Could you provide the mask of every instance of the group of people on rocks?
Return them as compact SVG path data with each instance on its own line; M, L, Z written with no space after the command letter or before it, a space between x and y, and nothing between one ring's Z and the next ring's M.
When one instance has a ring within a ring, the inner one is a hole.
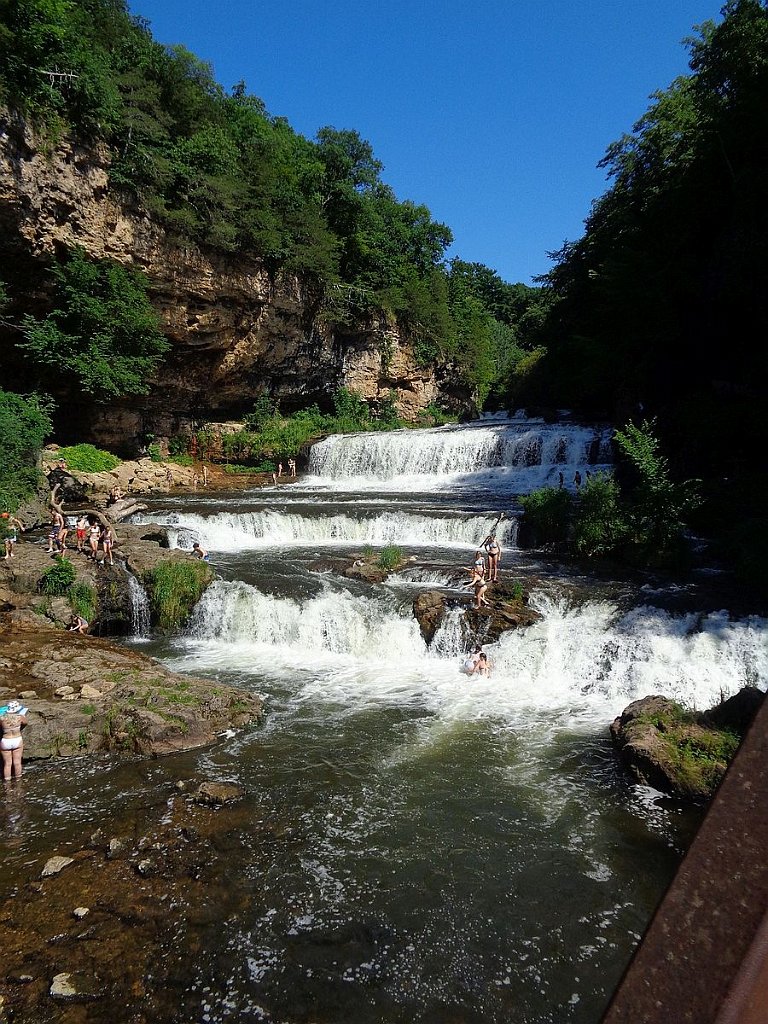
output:
M76 515L65 515L53 506L50 511L50 522L47 553L64 556L68 549L67 538L74 530L76 541L76 550L101 565L108 561L110 565L114 565L113 550L115 540L113 528L105 521L99 522L94 516L83 513ZM99 548L103 551L103 560L98 558Z
M277 485L279 480L283 475L287 475L292 478L295 478L297 474L296 467L296 461L292 458L287 459L287 474L284 473L283 463L279 462L276 470L272 472L273 485Z
M501 555L501 550L494 527L477 550L472 567L466 567L471 577L465 587L474 591L475 601L474 607L478 610L484 606L490 606L485 595L489 584L498 581L498 572Z

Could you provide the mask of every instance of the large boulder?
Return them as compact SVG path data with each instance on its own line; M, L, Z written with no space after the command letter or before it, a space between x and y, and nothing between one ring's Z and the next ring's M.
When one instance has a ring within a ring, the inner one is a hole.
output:
M438 591L430 590L421 592L414 598L412 607L414 614L425 642L428 646L432 641L445 616L446 610L446 595Z
M710 714L688 711L678 703L658 694L631 703L610 727L611 736L621 760L636 780L664 792L699 801L707 800L715 791L739 745L740 733L732 729L712 727Z

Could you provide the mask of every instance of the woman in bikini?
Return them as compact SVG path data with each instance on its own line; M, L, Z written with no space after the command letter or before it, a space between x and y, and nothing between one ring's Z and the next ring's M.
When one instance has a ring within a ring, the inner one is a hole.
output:
M89 527L89 543L91 554L88 556L96 561L99 544L100 534L100 527L97 521L93 520Z
M495 530L486 537L481 546L488 552L488 581L498 581L498 567L500 559L501 550L496 538Z
M104 553L104 562L108 559L110 565L114 565L112 550L113 552L114 535L110 527L105 524L100 531L100 539Z
M0 752L2 756L4 781L9 782L14 774L19 779L22 774L23 743L22 730L27 724L26 710L17 700L10 700L4 713L0 714L0 730L2 734L0 741Z

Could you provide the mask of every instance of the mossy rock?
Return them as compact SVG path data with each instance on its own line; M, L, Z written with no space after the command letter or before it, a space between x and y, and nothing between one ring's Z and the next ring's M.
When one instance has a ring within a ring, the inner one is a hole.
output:
M740 743L741 735L735 729L714 727L709 713L692 712L672 700L656 695L633 702L611 726L611 734L622 761L636 779L661 791L697 801L708 800L717 788Z

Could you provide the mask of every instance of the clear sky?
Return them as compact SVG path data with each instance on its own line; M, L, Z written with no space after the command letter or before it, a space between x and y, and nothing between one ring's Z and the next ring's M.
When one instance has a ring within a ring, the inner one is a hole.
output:
M294 129L311 138L322 125L356 129L384 164L383 178L401 198L428 205L434 218L449 225L456 239L449 255L487 264L508 281L527 281L550 268L546 253L581 235L590 204L606 187L604 172L595 167L609 144L627 132L648 107L650 93L687 71L687 51L681 42L701 21L719 20L722 0L359 0L129 0L132 12L147 18L158 42L182 44L213 65L217 80L227 89L243 78L249 91L263 98L269 113L286 117Z

